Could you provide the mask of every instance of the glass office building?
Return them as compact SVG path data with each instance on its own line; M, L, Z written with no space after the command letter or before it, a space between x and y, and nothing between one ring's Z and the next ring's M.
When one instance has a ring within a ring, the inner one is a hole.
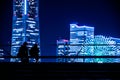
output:
M72 52L71 56L72 55L81 56L89 55L93 55L94 53L94 46L89 46L89 44L93 44L94 42L94 27L84 26L80 26L76 24L70 24L70 52ZM75 62L85 62L86 60L87 59L82 59L78 58L80 59L74 59Z
M18 52L18 50L23 43L24 42L26 41L28 44L28 48L31 48L33 44L37 43L39 46L40 49L40 37L39 22L39 10L38 12L39 8L38 10L39 6L39 0L13 0L13 18L12 33L12 39L11 54L12 56L16 56ZM15 59L11 59L12 63L13 62L17 61Z
M65 39L59 39L61 40L57 40L57 55L55 56L69 56L69 40ZM63 58L59 58L55 60L58 62L68 62L69 60L70 59Z

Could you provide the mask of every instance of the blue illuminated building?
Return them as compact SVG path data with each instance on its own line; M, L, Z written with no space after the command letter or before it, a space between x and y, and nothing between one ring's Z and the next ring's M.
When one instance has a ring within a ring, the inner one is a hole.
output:
M112 40L111 37L106 37L102 35L96 35L94 38L94 45L95 43L94 50L94 56L115 56L116 54L116 41ZM107 62L105 63L109 62L107 63L111 62L114 62L116 60L112 58L113 59L109 58L103 58L105 59L101 58L97 58L92 60L94 61L92 62L96 62L100 63Z
M13 0L13 18L12 33L12 41L11 54L12 56L16 56L18 52L19 47L26 41L28 43L28 47L29 49L31 48L33 44L37 43L39 46L40 49L40 37L39 22L39 15L38 17L39 13L38 9L39 7L39 3L38 1L40 0ZM15 59L11 59L12 63L13 62L17 61Z
M65 55L66 53L66 51L63 51L65 53L61 53L62 50L60 49L62 46L63 50L65 49L65 44L63 45L59 45L61 44L57 42L57 49L58 53L57 51L58 56L64 56L62 55L67 56L120 56L120 39L118 38L111 37L107 37L102 35L94 35L94 27L84 26L80 26L76 24L70 24L70 41L69 39L67 43L67 47L69 47L69 49L67 49L67 55ZM86 59L80 58L72 58L68 59L65 61L64 59L60 58L58 62L88 62L103 63L107 63L120 62L120 60L117 58L84 58ZM63 43L65 42L63 41L62 41Z
M116 55L119 56L120 56L120 38L114 38L112 37L110 38L116 42Z
M57 41L57 50L58 56L75 56L84 55L88 55L89 52L89 55L92 55L94 50L94 46L87 46L84 44L92 44L94 43L93 39L94 41L94 27L84 26L79 26L76 24L70 24L70 40L67 41L67 43L63 40L61 41L60 39L58 43ZM72 59L67 59L66 63L67 62L82 62L85 60L78 58L80 59L76 59L70 58ZM58 62L65 62L65 59L60 58ZM66 49L66 46L70 48ZM63 44L63 45L61 44L62 42Z
M58 48L57 46L57 53L59 53L55 56L69 56L69 52L68 52L70 48L69 47L69 40L65 39L59 39L61 40L57 40L57 44ZM55 61L60 62L68 62L68 59L64 58L59 58Z
M70 52L73 52L77 55L75 56L84 55L92 55L93 53L94 47L92 46L86 46L86 44L93 44L94 42L93 43L94 37L94 27L84 26L79 26L76 24L70 24ZM83 62L83 59L75 59L75 61L79 62ZM72 46L73 45L75 46Z

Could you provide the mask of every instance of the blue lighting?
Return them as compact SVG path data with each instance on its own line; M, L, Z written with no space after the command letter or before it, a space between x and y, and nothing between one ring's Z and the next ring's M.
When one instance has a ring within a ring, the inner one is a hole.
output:
M27 0L24 0L24 13L26 16L27 12Z
M13 2L13 13L17 15L13 15L13 19L12 34L12 40L11 44L12 42L11 46L12 44L11 49L11 55L16 56L20 47L25 41L27 42L29 46L28 47L29 50L34 43L40 44L40 40L39 27L39 19L38 19L39 17L35 17L37 18L33 17L37 15L38 16L39 13L37 13L38 11L38 9L35 9L39 7L38 4L39 4L38 0L16 0L14 1ZM11 58L12 63L13 62L16 62L16 60ZM29 15L29 16L26 15L30 14ZM37 46L40 47L40 45ZM35 3L37 4L32 4ZM15 18L17 19L14 19Z
M120 46L116 45L119 44L120 44L120 39L118 38L108 37L101 35L94 35L94 27L84 26L79 26L76 24L70 24L70 40L68 41L67 42L68 45L64 45L67 44L63 41L62 40L63 45L60 45L60 41L58 42L57 43L58 47L57 45L57 53L58 51L57 55L60 56L64 55L65 56L116 56L120 55ZM95 63L112 63L117 62L117 63L119 62L120 64L120 60L113 58L115 59L111 58L84 58L86 59L80 58L75 58L67 59L67 60L62 58L56 61L61 62L87 62L92 63L90 62ZM66 49L66 47L68 47L71 49Z

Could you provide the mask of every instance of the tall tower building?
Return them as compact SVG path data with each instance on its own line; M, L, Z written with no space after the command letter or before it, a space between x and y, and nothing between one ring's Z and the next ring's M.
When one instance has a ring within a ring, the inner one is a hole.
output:
M12 56L16 56L18 52L19 47L26 41L28 43L28 47L29 49L31 48L33 44L37 43L39 46L40 49L40 38L39 23L39 0L13 0L13 18L12 33L12 39L11 54ZM15 59L11 59L12 63L13 62L17 61Z

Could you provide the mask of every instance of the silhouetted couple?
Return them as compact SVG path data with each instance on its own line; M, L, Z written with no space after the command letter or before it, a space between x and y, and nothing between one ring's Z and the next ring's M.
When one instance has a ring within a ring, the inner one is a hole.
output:
M37 63L39 59L39 55L38 52L39 54L39 49L37 44L34 44L30 50L29 52L28 49L27 44L28 46L27 42L24 42L22 46L21 44L21 48L20 46L18 54L17 56L20 57L21 61L21 62L26 63L30 62L29 61L29 57L28 56L30 53L30 56L36 59L36 61Z

